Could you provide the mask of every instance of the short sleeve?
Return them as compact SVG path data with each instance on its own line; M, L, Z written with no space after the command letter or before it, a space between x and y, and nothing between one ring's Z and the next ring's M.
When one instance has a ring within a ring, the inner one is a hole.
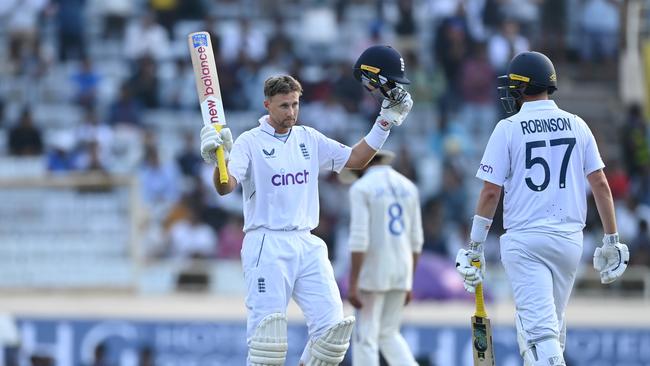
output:
M336 141L327 137L315 129L312 129L313 135L317 141L318 149L319 165L320 169L324 169L334 171L338 173L343 169L349 158L352 150L350 147Z
M586 132L585 152L584 156L585 158L584 165L584 171L585 177L593 172L606 167L600 155L597 144L593 135L587 124L583 122Z
M251 159L249 145L246 139L246 135L244 134L238 137L234 143L229 156L228 168L229 174L235 178L240 184L249 178L249 170Z
M510 122L506 120L501 120L497 125L491 135L476 173L476 177L485 181L501 186L505 183L510 168L509 135L508 127Z

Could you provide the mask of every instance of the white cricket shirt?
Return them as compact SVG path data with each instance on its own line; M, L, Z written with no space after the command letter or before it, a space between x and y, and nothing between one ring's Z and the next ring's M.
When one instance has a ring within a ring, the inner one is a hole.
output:
M268 115L261 118L259 126L241 134L233 144L228 165L229 172L243 187L244 232L258 228L286 231L295 230L313 230L319 223L319 212L318 176L320 168L338 172L344 167L351 153L351 148L328 138L313 128L305 126L294 126L285 142L274 136L275 130L268 122Z
M365 252L364 261L360 272L358 285L360 289L371 291L410 290L412 286L413 254L421 252L423 243L423 233L418 189L411 181L387 165L378 165L369 167L364 175L350 187L350 213L351 217L349 247L352 252Z
M560 232L576 232L582 230L585 223L587 207L586 198L586 176L591 173L604 167L593 135L586 123L579 117L559 109L553 100L525 102L518 113L498 123L491 136L478 169L476 176L481 179L503 187L504 191L504 227L508 230L538 230Z

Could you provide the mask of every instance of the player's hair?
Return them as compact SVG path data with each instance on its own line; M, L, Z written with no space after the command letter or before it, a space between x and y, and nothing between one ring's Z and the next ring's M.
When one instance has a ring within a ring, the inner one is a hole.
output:
M265 81L264 86L264 94L267 99L275 95L280 94L287 94L293 92L298 92L300 96L303 90L301 85L296 79L291 76L287 75L283 75L279 76L274 76L270 77Z

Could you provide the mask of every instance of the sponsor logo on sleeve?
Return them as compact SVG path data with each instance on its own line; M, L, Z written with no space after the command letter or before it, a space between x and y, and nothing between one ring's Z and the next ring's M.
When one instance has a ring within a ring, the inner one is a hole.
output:
M484 172L489 174L493 173L493 168L491 165L480 163L479 167L479 171L480 170Z

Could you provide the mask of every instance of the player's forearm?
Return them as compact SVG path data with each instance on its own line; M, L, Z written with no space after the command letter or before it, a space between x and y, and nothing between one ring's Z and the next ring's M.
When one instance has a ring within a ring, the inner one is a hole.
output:
M617 229L615 215L615 211L611 191L605 175L603 171L599 170L591 174L587 177L590 184L596 205L605 233L608 234L616 233Z
M420 253L413 252L412 256L413 260L413 267L412 271L414 276L416 269L419 258Z
M484 186L481 191L480 194L476 209L476 214L480 216L485 218L492 219L496 211L501 194L501 187L497 185L488 182L484 182Z
M345 166L346 168L355 169L360 169L364 168L376 153L376 150L371 147L363 138L358 143L353 146L350 156Z
M363 264L365 253L363 252L351 252L351 265L350 272L349 285L356 288L358 281L362 264Z
M218 194L223 196L233 191L237 183L235 179L228 173L228 181L225 183L220 183L219 172L218 166L215 167L213 174L213 183Z

